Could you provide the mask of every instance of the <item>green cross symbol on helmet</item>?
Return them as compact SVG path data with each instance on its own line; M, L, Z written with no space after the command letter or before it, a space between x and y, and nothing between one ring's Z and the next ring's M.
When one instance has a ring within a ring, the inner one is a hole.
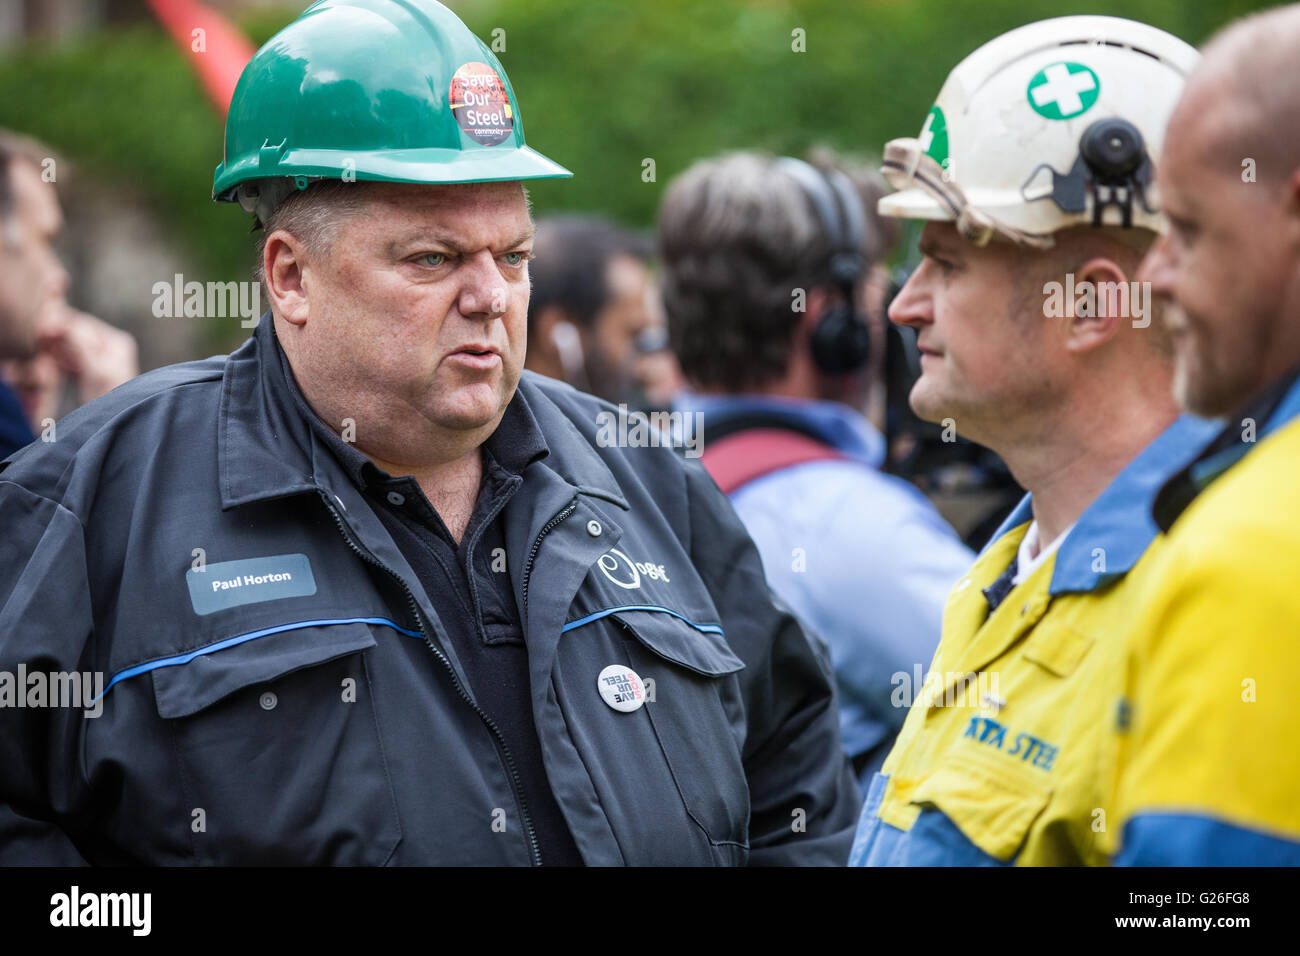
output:
M1096 102L1100 92L1100 83L1095 72L1083 64L1063 61L1051 64L1038 71L1029 82L1027 93L1030 104L1036 112L1048 119L1055 120L1069 119L1084 113Z
M949 156L948 136L946 126L946 119L941 108L937 105L931 107L919 137L922 151L933 158L936 162L943 166L948 162Z

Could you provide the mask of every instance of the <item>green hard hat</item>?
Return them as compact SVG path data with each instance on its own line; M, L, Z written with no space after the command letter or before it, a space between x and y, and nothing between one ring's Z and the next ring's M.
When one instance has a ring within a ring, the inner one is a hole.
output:
M239 202L264 218L286 194L319 178L408 183L457 183L558 178L573 174L526 145L516 97L496 56L450 10L433 0L320 0L267 42L245 67L232 98L227 120L223 161L214 172L213 199Z

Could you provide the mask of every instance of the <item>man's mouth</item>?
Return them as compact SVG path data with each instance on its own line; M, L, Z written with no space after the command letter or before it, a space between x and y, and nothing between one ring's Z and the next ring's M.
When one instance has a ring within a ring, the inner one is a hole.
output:
M1166 302L1163 314L1163 323L1169 334L1175 339L1182 339L1189 336L1192 330L1187 314L1183 309L1172 302Z
M459 364L470 368L484 370L496 367L500 360L500 354L495 347L485 344L472 344L451 352L447 357Z

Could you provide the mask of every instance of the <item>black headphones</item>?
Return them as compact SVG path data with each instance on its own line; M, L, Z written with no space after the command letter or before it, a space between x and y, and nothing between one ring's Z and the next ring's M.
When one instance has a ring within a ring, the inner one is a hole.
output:
M832 375L842 375L854 372L866 365L870 354L870 329L856 310L857 285L864 271L865 263L862 247L865 231L862 203L851 180L840 170L820 170L801 160L782 156L777 161L779 168L794 180L811 200L823 227L832 240L832 249L829 265L832 279L844 300L834 305L818 320L810 338L810 350L815 363L822 372Z

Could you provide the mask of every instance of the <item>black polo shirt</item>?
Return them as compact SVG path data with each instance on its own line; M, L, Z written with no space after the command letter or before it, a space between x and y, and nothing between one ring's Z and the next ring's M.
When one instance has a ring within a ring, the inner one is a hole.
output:
M544 865L582 865L582 860L547 779L532 711L527 651L510 575L504 559L505 542L500 513L523 481L523 469L549 452L531 410L517 392L494 432L481 446L483 475L475 507L458 546L413 476L394 477L383 471L325 424L306 403L278 341L276 345L286 385L300 411L368 500L418 577L460 660L477 704L496 725L511 755Z

